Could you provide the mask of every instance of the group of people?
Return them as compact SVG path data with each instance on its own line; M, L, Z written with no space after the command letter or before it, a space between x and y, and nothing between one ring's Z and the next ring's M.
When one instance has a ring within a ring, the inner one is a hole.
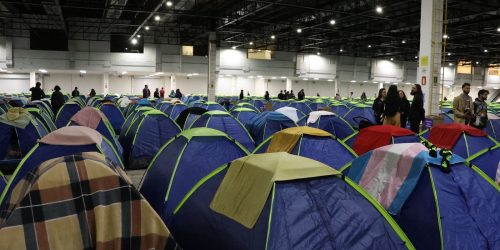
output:
M165 91L163 87L161 89L157 88L153 94L153 97L158 99L161 98L161 99L165 98ZM179 89L175 89L177 90L175 91L172 89L168 97L173 98L177 98L179 99L183 96ZM143 90L143 94L142 97L145 98L149 98L151 95L151 93L147 85L146 84Z
M471 84L469 83L464 83L462 86L462 93L458 96L454 98L453 102L453 106L454 122L469 125L475 127L479 129L483 129L486 127L488 119L487 110L487 105L486 101L489 95L489 91L484 89L479 90L477 98L473 102L471 96L469 96Z
M409 102L404 91L398 89L396 85L391 85L387 91L384 87L380 89L378 95L373 104L372 108L374 111L377 124L390 125L399 126L405 128L408 121L410 124L410 128L413 132L418 133L420 132L420 123L425 119L425 113L423 95L420 84L414 84L410 94L414 96L412 103Z
M61 91L61 89L58 85L54 85L53 92L51 96L51 104L54 112L57 113L62 106L64 105L65 101L64 96ZM40 82L36 82L35 87L30 88L31 94L31 101L41 100L41 99L45 98L45 94L42 88L41 89L41 84ZM75 87L71 94L73 96L71 97L76 97L80 96L80 91L79 93L78 87ZM94 97L96 94L95 89L91 89L91 90L89 94L90 97Z

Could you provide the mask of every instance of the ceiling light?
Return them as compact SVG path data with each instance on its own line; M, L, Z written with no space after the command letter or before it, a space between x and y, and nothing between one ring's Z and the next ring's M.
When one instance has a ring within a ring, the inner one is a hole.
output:
M131 43L134 45L138 43L136 42L138 42L136 38L133 38L131 41Z
M500 87L495 87L492 89L498 90L499 88Z
M155 21L160 21L160 17L161 16L157 15L154 17Z
M329 22L331 25L335 25L336 23L336 21L332 19L332 20L329 21Z
M276 38L275 35L271 35L271 39L275 40L274 39Z
M402 40L401 43L405 44L406 42L406 40Z
M486 53L489 51L486 49L484 49L483 52Z
M86 70L80 70L79 72L82 74L86 74L87 73Z
M187 74L187 77L191 77L193 75L191 74Z
M127 71L124 71L120 74L124 75L128 73Z
M142 36L139 34L138 33L137 38L140 38Z
M368 48L371 48L373 46L369 45L368 44Z
M450 37L446 34L444 34L443 37L443 39L448 39Z
M372 83L377 84L379 83L375 81Z
M253 79L255 77L251 76L248 76L249 79Z
M271 77L271 79L277 79L277 77Z
M302 31L301 27L300 29L299 27L296 31L297 33L301 33Z
M390 82L389 81L385 81L386 84L390 84Z
M224 76L228 77L232 77L232 75L228 74Z
M322 54L319 52L316 53L318 56Z
M338 50L341 52L343 52L343 49Z
M446 54L449 56L453 55L449 52Z
M474 63L478 64L481 62L477 61Z
M498 27L497 30L497 32L500 32L500 27Z
M391 61L394 61L394 58L390 58Z
M172 1L167 1L166 4L167 8L168 7L174 6L173 5Z
M314 78L314 80L319 80L319 78Z
M418 56L415 56L415 59L418 59Z
M47 73L48 71L44 69L39 69L39 71L43 73Z
M263 76L261 75L256 76L259 78L263 78Z
M394 85L398 85L398 82L393 82Z
M304 81L308 81L308 78L303 78Z
M251 40L251 42L249 42L249 45L253 45L254 44Z
M377 6L376 8L376 12L380 14L383 13L383 8L381 6Z
M150 29L149 26L145 26L145 30L149 30Z
M236 46L234 46L230 47L234 50L236 49Z
M328 82L333 82L333 79L328 79Z
M411 85L413 83L409 82L404 83L407 85Z
M363 83L369 82L367 81L363 81Z
M354 83L356 82L356 80L352 80L349 82Z
M193 76L198 76L200 74L198 73L192 73Z
M449 66L453 66L454 64L453 63L449 63Z

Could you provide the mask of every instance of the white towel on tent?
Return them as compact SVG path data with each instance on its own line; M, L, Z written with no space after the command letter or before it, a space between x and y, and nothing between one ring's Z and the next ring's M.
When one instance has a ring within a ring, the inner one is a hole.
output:
M325 116L334 115L334 113L333 112L325 111L314 111L310 113L308 118L307 120L307 124L309 124L316 123L317 121L321 116Z
M496 183L500 185L500 160L499 162L496 173L496 177L495 179Z
M299 120L299 118L297 114L298 109L291 107L283 107L278 109L275 111L281 113L289 118L295 122L298 122Z

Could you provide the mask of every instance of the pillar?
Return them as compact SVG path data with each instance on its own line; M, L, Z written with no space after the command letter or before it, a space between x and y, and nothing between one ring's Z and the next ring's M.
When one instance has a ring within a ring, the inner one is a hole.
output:
M443 28L443 0L421 0L420 34L419 66L417 73L417 83L421 84L424 95L424 107L426 111L426 115L435 115L439 114L439 110L441 74L441 65L443 37L442 26Z
M32 71L31 73L30 71L30 88L33 87L37 86L36 85L36 72Z
M215 101L215 91L217 82L216 61L216 33L214 32L210 32L208 38L208 42L209 47L208 48L208 70L207 85L207 89L208 101Z
M104 73L102 76L102 92L104 95L108 95L109 93L109 73Z
M286 80L286 91L291 91L292 89L292 80L288 78Z
M378 84L377 95L378 97L378 90L382 89L383 87L384 89L384 82L379 82Z
M172 90L176 91L177 87L176 80L176 75L171 75L170 78L170 90ZM168 89L166 85L165 88L166 89ZM167 93L170 94L170 92Z
M335 89L334 93L335 91L334 95L335 97L335 94L339 93L338 83L339 81L340 80L336 79L334 81L334 91Z

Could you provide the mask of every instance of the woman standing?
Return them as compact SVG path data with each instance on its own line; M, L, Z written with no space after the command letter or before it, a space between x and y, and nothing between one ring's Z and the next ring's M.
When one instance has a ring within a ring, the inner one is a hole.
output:
M385 88L381 88L378 93L378 97L375 100L373 104L372 108L374 111L376 121L378 125L381 125L382 123L382 117L384 113L384 101L387 93ZM336 100L338 95L339 99L340 99L340 96L337 94L335 98Z
M57 114L59 110L64 104L65 102L63 94L60 92L61 88L57 85L54 87L54 91L51 96L51 104L53 108L55 114Z
M410 109L410 103L407 98L403 90L399 90L399 96L401 99L400 113L401 121L401 126L402 128L406 128L407 121Z
M401 126L401 122L400 113L399 114L401 103L401 99L398 92L397 86L393 85L391 85L388 90L386 98L385 97L384 118L383 125L386 125Z

